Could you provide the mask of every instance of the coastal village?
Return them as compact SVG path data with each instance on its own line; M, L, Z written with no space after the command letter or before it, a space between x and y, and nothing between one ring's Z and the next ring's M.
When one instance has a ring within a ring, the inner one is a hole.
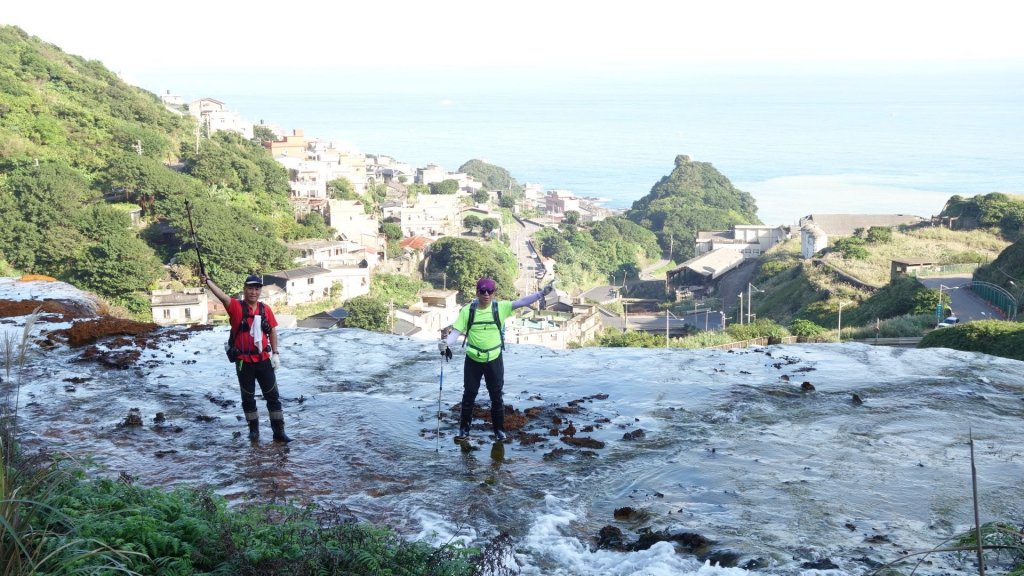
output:
M545 190L541 185L526 184L524 197L512 210L516 220L502 231L502 213L492 208L498 202L493 191L486 202L478 202L482 184L466 174L452 172L434 164L418 167L384 155L370 155L307 135L300 128L262 144L288 172L291 204L297 219L316 211L335 233L333 239L296 241L286 245L296 255L293 268L265 272L262 298L271 305L297 306L337 297L343 301L370 293L371 275L382 272L414 275L422 271L432 244L441 237L466 235L465 218L470 215L498 223L492 234L506 234L519 261L520 275L515 287L522 294L554 279L556 262L539 254L530 241L530 231L561 223L571 211L584 224L598 221L615 212L565 190ZM699 231L695 240L695 257L665 271L668 261L660 261L663 277L636 278L661 285L661 290L675 290L678 296L700 297L727 274L779 244L799 235L802 257L809 258L828 246L828 240L874 226L894 227L923 223L925 218L905 215L846 215L812 214L793 225L735 225L729 230ZM614 282L572 295L559 289L538 308L507 322L506 340L511 343L527 343L562 349L594 339L608 328L673 333L689 325L719 330L726 324L725 301L718 310L701 309L686 317L629 316L608 311L603 305L621 301L625 279L618 285ZM456 319L459 309L458 292L445 287L418 291L418 303L389 310L391 333L419 339L433 339ZM226 316L219 302L202 288L167 289L151 292L152 319L160 325L206 323ZM252 140L255 126L212 97L186 103L168 93L160 97L166 108L177 114L192 114L207 133L230 130ZM362 201L334 199L330 183L342 178L348 181L356 195L366 195L371 182L386 183L387 193L379 213L366 213ZM345 326L345 306L303 318L279 313L282 326L328 329ZM407 184L429 185L451 180L459 185L456 194L409 195ZM401 225L400 253L389 255L381 224L384 220ZM261 124L277 135L282 131Z

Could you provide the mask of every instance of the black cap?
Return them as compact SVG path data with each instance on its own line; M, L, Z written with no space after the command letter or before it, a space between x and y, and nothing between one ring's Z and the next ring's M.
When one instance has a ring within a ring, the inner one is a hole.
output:
M246 279L244 284L247 286L252 285L264 286L263 279L259 276L253 275L249 275Z

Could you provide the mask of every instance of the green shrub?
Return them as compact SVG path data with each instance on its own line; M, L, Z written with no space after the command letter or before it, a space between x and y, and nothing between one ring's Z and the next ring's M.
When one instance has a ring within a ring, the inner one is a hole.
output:
M919 344L919 348L942 347L966 351L972 351L1024 361L1024 325L1018 323L994 320L984 320L971 322L934 330L926 335Z

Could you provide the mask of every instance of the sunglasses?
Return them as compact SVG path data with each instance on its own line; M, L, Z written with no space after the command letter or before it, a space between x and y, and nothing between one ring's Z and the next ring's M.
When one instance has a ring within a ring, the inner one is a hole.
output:
M493 294L495 290L493 289L488 289L480 288L477 290L478 294L484 295L488 295Z

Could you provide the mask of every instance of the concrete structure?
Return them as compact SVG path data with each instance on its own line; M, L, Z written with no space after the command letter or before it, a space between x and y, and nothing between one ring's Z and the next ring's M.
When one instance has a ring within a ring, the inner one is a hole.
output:
M408 183L414 182L416 174L410 164L397 161L390 157L382 155L367 155L366 160L366 165L367 177L379 182L397 182L403 175Z
M906 258L904 259L891 261L890 279L893 280L900 276L907 275L917 276L920 272L927 272L942 268L942 264L935 259L915 258Z
M322 329L328 329L344 327L348 312L343 308L336 308L336 309L315 314L301 320L297 321L297 327L303 328Z
M570 192L563 190L548 191L544 198L545 204L545 213L553 215L563 215L567 211L580 211L580 200Z
M419 195L414 206L402 208L401 213L401 228L404 236L411 236L420 235L433 237L457 234L461 227L461 222L459 218L459 205L460 199L455 195Z
M299 268L275 272L264 276L264 283L278 287L284 293L284 303L290 306L317 301L330 297L330 290L334 281L331 271L319 266L308 266Z
M292 198L305 198L328 199L327 188L328 177L326 167L323 163L292 156L283 155L275 157L276 161L284 166L288 173L290 194Z
M343 177L351 183L356 194L362 195L366 193L368 178L366 156L353 147L341 147L332 142L323 142L315 141L310 144L310 157L315 160L324 163L328 177L328 182Z
M896 214L811 214L800 219L799 224L801 232L801 253L804 258L810 258L828 246L830 238L851 236L859 229L866 231L872 227L881 227L893 229L903 226L913 226L928 222L925 218L919 216Z
M187 324L206 324L209 317L209 298L204 288L187 288L180 292L168 289L154 290L151 294L151 307L153 322L160 325Z
M458 316L460 309L456 301L458 290L450 290L424 289L416 293L420 301L406 308L402 308L394 310L395 326L395 332L407 336L424 339L439 339L441 329L452 325Z
M438 183L451 178L445 169L433 164L428 165L428 166L416 169L415 176L415 182L427 185Z
M506 343L539 345L554 349L565 349L574 344L581 344L594 339L603 331L603 327L597 305L575 303L570 312L536 311L528 315L511 318L506 322Z
M695 285L705 285L740 265L745 257L739 252L730 248L719 248L707 254L695 257L670 270L667 274L668 282L672 285L678 286Z
M326 221L339 234L352 241L361 243L365 246L377 243L379 224L374 216L366 213L362 203L355 200L329 200Z
M205 127L208 136L218 131L228 131L240 134L247 139L253 139L253 124L243 119L237 113L229 111L221 101L211 98L202 98L189 103L189 113L197 119L201 126Z
M270 150L272 157L276 159L282 156L301 159L307 159L309 141L305 138L303 129L294 129L292 135L288 136L284 136L281 140L264 142L263 146Z
M730 248L739 252L746 258L757 258L774 246L785 241L790 238L789 228L785 226L745 225L733 225L732 229L724 231L698 231L695 243L695 254L698 256L706 254L717 248Z

